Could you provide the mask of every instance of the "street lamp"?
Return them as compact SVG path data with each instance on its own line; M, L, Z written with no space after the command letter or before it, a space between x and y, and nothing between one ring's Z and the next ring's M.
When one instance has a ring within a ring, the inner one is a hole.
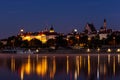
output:
M111 50L112 49L108 48L107 52L111 52Z

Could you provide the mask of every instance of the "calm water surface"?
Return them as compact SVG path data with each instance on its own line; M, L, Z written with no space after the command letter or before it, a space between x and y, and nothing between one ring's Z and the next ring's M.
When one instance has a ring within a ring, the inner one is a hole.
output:
M36 54L34 55L16 55L18 54L4 55L0 54L0 80L120 80L120 54L116 54L114 55L110 54L104 55L97 54L93 55L89 54L84 55L80 55L58 56L60 55L54 56L45 56Z

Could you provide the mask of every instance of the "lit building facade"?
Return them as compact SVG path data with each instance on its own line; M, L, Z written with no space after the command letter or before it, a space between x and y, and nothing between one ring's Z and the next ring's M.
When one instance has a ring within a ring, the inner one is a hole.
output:
M28 32L24 33L23 30L20 34L20 35L22 38L22 40L28 40L29 41L33 39L37 39L41 41L43 42L41 43L46 43L47 41L47 40L51 39L55 39L55 38L58 34L59 33L55 32L53 27L51 27L50 30L46 30L39 32Z
M103 27L100 28L99 34L100 40L105 39L106 39L108 35L112 33L112 29L107 29L107 22L105 18L104 20Z

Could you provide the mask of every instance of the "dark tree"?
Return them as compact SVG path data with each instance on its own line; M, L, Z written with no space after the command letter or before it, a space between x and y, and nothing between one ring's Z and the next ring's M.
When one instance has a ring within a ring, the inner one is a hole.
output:
M28 48L29 44L29 41L27 40L23 40L21 46L23 48Z
M42 42L40 40L36 39L33 39L29 41L29 47L36 48L38 48L42 46Z
M76 40L78 39L74 36L73 36L69 38L69 41L68 41L71 46L73 46L77 44L79 40Z
M15 47L15 44L16 36L12 36L8 38L7 42L7 46L11 47Z
M59 46L62 47L67 47L68 45L67 40L63 38L65 37L61 35L57 37L56 38L56 46L59 47Z
M50 47L51 46L55 46L56 44L55 39L49 39L47 42L47 46Z

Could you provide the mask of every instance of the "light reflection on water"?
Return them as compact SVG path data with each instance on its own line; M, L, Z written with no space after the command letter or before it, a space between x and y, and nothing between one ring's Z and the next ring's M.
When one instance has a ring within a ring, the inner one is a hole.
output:
M0 78L4 79L8 78L9 80L10 78L9 74L10 75L12 75L14 80L51 80L120 80L120 54L112 55L111 54L105 55L95 54L97 55L93 55L87 54L89 55L70 56L60 56L62 57L54 56L42 56L37 54L33 56L31 55L29 55L25 57L15 57L14 55L10 55L9 57L4 58L0 58L0 75L2 74L0 77ZM3 75L1 72L1 70L4 71ZM17 75L19 77L13 77ZM7 76L6 73L8 74ZM4 77L6 76L6 78Z

